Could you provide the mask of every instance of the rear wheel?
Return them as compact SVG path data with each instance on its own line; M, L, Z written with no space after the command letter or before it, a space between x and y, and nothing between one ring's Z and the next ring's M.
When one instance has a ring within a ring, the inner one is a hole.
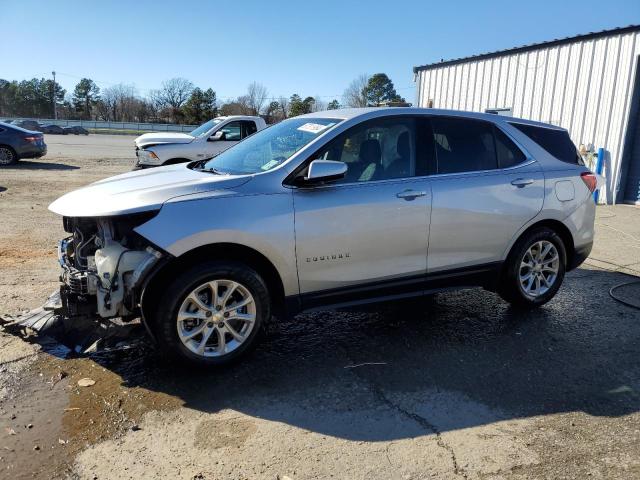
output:
M18 158L14 150L10 147L4 145L0 145L0 166L6 166L14 164L17 162Z
M554 297L561 285L564 277L566 265L566 251L562 239L551 229L543 227L528 233L516 242L507 260L499 292L502 298L518 307L531 308L543 305Z
M257 273L243 264L234 262L206 262L190 269L178 277L165 289L157 310L156 327L159 344L181 360L206 366L222 365L235 361L256 346L261 335L263 326L270 315L270 298L265 283Z

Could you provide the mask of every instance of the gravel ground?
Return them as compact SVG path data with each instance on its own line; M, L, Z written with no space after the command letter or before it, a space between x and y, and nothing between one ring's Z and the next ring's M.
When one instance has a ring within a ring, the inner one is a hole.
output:
M640 274L640 208L628 206L598 207L596 245L588 263L568 275L558 296L543 309L518 315L493 294L478 289L439 295L425 300L391 304L372 311L305 314L273 326L264 344L241 365L218 372L189 371L166 363L159 352L148 349L74 360L57 359L41 341L0 333L0 472L11 478L122 478L289 479L552 478L640 478L640 312L612 300L608 288ZM97 135L85 137L47 137L49 155L0 172L0 313L15 313L38 306L56 287L55 243L63 234L60 219L46 210L47 204L65 192L98 179L127 170L133 157L132 137ZM89 377L97 382L91 387L78 387L78 379ZM625 294L638 300L638 289Z

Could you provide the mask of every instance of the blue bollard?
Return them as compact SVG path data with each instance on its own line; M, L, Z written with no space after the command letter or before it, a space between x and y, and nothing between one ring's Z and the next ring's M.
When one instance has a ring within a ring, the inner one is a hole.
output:
M605 149L603 148L599 148L597 158L595 172L596 174L601 175L604 167L604 161ZM599 192L599 189L596 189L593 194L593 198L595 203L597 204Z

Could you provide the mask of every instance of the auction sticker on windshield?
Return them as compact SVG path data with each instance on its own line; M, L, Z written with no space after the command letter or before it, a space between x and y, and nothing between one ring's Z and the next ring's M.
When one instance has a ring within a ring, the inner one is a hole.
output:
M261 169L265 171L270 169L273 168L281 162L278 160L272 159L274 160L271 160L261 167Z
M316 134L322 131L323 130L335 125L335 123L331 123L326 125L314 123L306 123L297 128L297 130Z

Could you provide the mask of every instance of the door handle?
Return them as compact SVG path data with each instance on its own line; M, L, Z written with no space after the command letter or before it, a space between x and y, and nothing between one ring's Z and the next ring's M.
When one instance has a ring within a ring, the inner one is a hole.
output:
M400 198L407 200L412 200L418 197L426 196L428 192L424 191L408 190L404 190L404 191L397 193L395 197Z
M535 181L532 179L527 179L519 178L512 181L511 184L520 188L522 188L533 183Z

